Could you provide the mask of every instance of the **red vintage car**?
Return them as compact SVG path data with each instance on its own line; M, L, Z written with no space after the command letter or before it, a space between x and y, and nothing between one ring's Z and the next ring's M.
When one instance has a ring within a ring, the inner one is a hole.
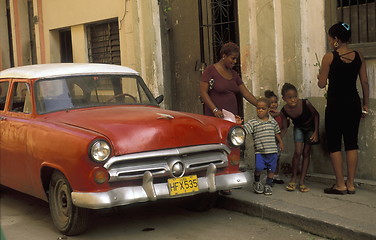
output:
M166 110L159 108L158 104L163 100L163 96L154 98L137 71L123 66L100 64L41 64L12 68L0 72L0 136L1 184L49 202L50 210L53 221L58 230L67 235L79 234L86 230L90 209L108 208L140 202L197 195L209 202L208 194L214 194L218 191L242 187L250 181L250 173L239 171L240 147L244 143L245 133L242 127L228 121L200 115Z

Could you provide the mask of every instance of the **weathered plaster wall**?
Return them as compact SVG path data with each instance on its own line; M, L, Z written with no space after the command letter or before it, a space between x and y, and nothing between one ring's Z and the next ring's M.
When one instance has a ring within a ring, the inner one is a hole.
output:
M283 61L281 63L284 70L284 81L281 81L278 87L278 94L281 95L281 89L284 83L287 82L291 83L299 87L298 82L303 78L302 69L302 47L301 26L301 15L299 14L300 10L300 4L295 1L283 1L283 4L281 4L282 12L282 33L283 45L282 47L284 55Z
M78 63L87 63L88 61L88 57L87 40L86 36L85 25L81 24L70 27L71 29L72 48L73 56L73 62ZM53 41L57 44L54 44L58 46L60 45L58 41ZM58 30L53 32L58 33ZM58 54L59 56L59 61L60 59L60 54ZM58 53L61 51L57 51Z
M135 53L139 55L141 66L141 71L144 75L143 76L149 87L156 96L163 93L165 87L167 88L170 86L163 86L164 75L163 70L162 52L161 45L160 18L159 9L157 1L139 1L139 0L134 2L137 4L137 19L133 19L133 24L136 24L138 31L138 36L134 37L135 44L140 46L140 51ZM124 49L127 53L130 49Z
M173 110L177 110L195 113L202 113L202 106L199 101L199 89L198 85L201 74L195 66L200 62L200 51L198 11L198 3L192 4L192 1L169 0L171 1L164 1L165 4L164 9L164 15L166 19L166 23L170 52L170 63L171 68L169 69L171 76L171 97L174 101L170 104Z
M324 1L305 1L298 1L301 3L300 8L300 15L301 23L300 27L301 31L301 49L302 75L302 79L298 79L298 84L302 97L323 96L325 90L320 90L317 86L317 79L318 67L313 66L316 62L316 52L320 61L326 50L326 38L324 6ZM312 9L316 9L313 12Z

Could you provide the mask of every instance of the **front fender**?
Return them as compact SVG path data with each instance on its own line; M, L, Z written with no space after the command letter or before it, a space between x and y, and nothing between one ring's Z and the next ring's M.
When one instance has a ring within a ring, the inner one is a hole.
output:
M86 191L98 188L97 184L89 178L94 167L102 166L102 164L91 161L88 155L88 147L93 140L100 138L105 139L109 142L105 136L87 130L69 126L60 126L49 123L47 124L38 124L31 126L28 132L27 148L32 162L35 163L35 172L40 173L39 182L36 183L39 190L45 192L46 188L48 188L49 172L44 176L42 169L56 169L63 173L68 180L73 190L77 191Z

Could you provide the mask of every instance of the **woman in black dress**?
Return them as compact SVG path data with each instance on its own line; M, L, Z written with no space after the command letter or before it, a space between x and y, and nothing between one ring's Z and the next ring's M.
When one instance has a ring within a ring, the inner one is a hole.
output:
M325 110L325 126L327 141L333 168L336 178L336 184L331 187L323 191L328 194L354 194L355 190L354 181L358 158L358 146L357 141L359 124L361 118L366 116L368 112L369 96L369 86L366 71L366 64L362 56L356 51L349 48L347 44L351 36L351 30L349 25L343 22L339 22L331 27L328 32L328 38L330 46L335 50L327 53L322 59L322 63L318 79L318 86L323 89L328 83L327 102L327 106ZM343 161L341 150L342 138L345 146L347 165L347 178L345 183L342 164ZM356 83L358 76L362 87L363 99L362 104L356 87Z

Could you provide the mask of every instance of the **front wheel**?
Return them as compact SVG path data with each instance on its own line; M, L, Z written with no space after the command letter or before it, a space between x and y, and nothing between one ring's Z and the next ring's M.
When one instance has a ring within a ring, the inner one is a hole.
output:
M68 236L77 235L84 232L87 229L89 217L89 209L81 208L74 205L72 201L71 194L72 190L66 177L59 171L55 171L52 176L49 187L49 205L52 218L54 224L60 232Z

